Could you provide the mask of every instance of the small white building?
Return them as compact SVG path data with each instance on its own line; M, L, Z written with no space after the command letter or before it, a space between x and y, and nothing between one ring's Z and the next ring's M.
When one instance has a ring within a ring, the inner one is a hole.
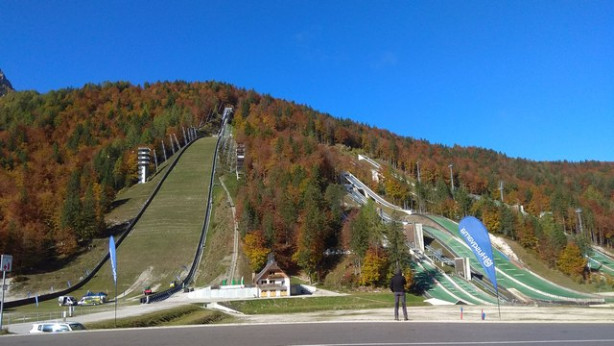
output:
M253 283L257 290L257 297L285 297L291 295L290 277L279 267L271 253L266 265L262 271L254 276Z

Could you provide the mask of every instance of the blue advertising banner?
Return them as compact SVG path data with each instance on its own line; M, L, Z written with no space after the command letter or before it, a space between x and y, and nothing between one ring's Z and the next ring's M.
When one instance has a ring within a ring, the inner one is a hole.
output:
M496 277L496 272L492 248L487 229L480 220L472 216L467 216L460 221L459 226L459 232L469 246L480 262L484 270L493 284L496 291L498 291Z
M116 261L116 253L115 242L113 236L110 236L109 245L109 252L110 256L111 266L114 282L116 284L117 284L117 280Z

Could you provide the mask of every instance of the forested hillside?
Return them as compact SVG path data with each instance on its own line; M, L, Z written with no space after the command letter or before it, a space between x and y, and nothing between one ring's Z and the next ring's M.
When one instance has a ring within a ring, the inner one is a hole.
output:
M161 161L163 157L160 141L174 133L183 143L182 127L199 126L203 130L215 125L217 110L224 103L233 103L230 86L217 83L157 83L140 87L121 82L99 85L87 85L79 89L65 89L42 94L33 91L13 92L0 98L0 252L14 255L16 271L29 272L40 269L44 263L75 254L94 237L105 235L104 213L108 211L117 191L136 182L136 148L142 144L157 149ZM171 154L170 141L165 148Z
M401 137L389 132L346 120L336 119L306 107L249 92L246 97L240 97L234 120L238 140L246 145L246 181L241 192L239 207L243 231L248 233L250 242L274 250L287 266L296 263L310 274L324 269L322 252L328 248L350 248L355 252L372 258L382 241L359 240L358 230L365 225L375 227L363 214L350 213L348 218L343 218L337 204L339 189L333 186L342 170L349 170L393 202L423 212L443 215L457 221L465 215L474 215L482 219L492 233L504 235L535 251L547 264L573 276L581 276L585 263L581 254L590 252L589 243L611 246L614 229L614 163L592 162L538 162L510 158L488 149L453 147L431 144L427 141ZM369 165L356 164L355 153L365 153L383 163L383 180L373 184ZM370 251L365 251L358 243L365 242ZM450 165L452 169L454 188L451 188Z
M419 211L444 215L456 220L469 213L481 218L492 232L506 235L535 251L553 267L573 249L587 250L588 241L610 246L614 232L614 163L592 162L538 162L510 158L488 149L453 147L431 144L427 141L397 136L393 133L318 112L309 107L214 82L203 83L167 82L136 86L120 82L54 91L42 95L31 91L10 93L0 99L0 252L14 254L18 271L32 271L46 260L74 254L93 237L104 235L103 215L110 207L116 192L136 181L136 148L144 144L156 149L158 157L162 157L161 144L172 132L182 139L182 127L195 127L207 132L219 126L221 109L228 104L235 108L233 123L236 141L246 146L246 159L238 197L237 209L245 244L255 270L261 266L268 251L273 250L280 265L290 270L301 269L315 279L325 268L324 249L351 247L360 214L340 207L344 192L338 181L339 173L347 169L366 182L372 182L369 167L355 163L355 153L364 153L385 164L382 173L384 179L372 187L392 201ZM452 164L454 188L450 184L450 164ZM518 212L514 205L523 206L526 214ZM583 220L581 236L579 217ZM498 190L503 180L503 191Z

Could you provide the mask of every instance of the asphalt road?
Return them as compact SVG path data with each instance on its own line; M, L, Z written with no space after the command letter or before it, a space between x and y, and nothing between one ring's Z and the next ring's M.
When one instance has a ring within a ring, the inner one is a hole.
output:
M612 324L526 323L464 323L398 322L322 322L279 324L223 325L213 326L177 327L91 331L50 335L12 335L1 337L0 341L3 346L43 344L47 346L88 345L141 345L145 346L166 345L309 345L345 345L349 346L366 345L551 345L564 345L601 346L614 344L614 333Z

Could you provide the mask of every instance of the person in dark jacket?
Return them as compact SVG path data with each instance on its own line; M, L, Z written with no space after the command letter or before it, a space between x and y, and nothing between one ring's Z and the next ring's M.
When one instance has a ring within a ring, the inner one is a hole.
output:
M401 302L404 316L404 320L408 320L406 305L406 301L405 290L406 280L399 268L392 278L390 284L390 290L394 293L395 299L395 320L399 320L398 312L399 308L399 302Z

